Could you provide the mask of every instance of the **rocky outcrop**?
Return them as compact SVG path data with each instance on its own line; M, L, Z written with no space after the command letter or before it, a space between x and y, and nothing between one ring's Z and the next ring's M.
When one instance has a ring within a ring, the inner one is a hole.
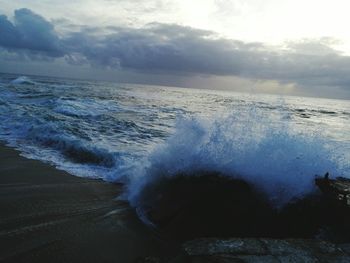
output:
M317 262L350 262L350 254L340 247L324 241L296 239L277 240L273 239L236 239L201 239L188 242L184 244L184 249L189 257L190 262L261 262L259 263L268 262L286 262L290 263Z
M338 245L323 241L316 240L294 239L285 239L281 240L275 239L266 239L250 238L244 239L240 238L224 239L209 238L207 239L200 239L189 241L183 244L183 254L179 255L171 260L163 260L155 258L149 258L137 262L159 263L163 262L172 263L350 263L350 244Z
M350 207L350 179L339 177L332 179L329 178L329 174L327 173L323 178L319 177L315 178L315 183L319 188L327 197L344 205L345 206Z
M315 191L306 196L292 200L284 206L278 209L270 204L266 195L249 182L224 176L218 173L208 173L198 172L190 176L180 175L169 178L165 178L144 188L139 199L138 209L157 229L164 239L177 240L181 242L202 237L214 237L227 238L231 237L252 238L260 237L281 239L292 238L300 238L305 239L317 237L339 243L350 243L350 209L343 201L335 200L327 194L333 188L337 192L347 193L347 183L350 191L350 183L344 179L333 180L324 178L316 179L321 191Z

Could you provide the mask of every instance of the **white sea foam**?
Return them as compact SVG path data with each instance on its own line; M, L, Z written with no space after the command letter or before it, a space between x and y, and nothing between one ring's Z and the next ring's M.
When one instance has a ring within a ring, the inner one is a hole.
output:
M117 102L109 101L98 101L90 99L74 99L76 100L68 99L59 99L55 101L56 106L54 108L55 112L71 116L84 117L88 116L95 117L106 113L122 111L117 105Z
M35 82L33 81L28 77L24 76L21 76L11 81L10 83L14 85L20 85L24 84L31 85L35 85Z

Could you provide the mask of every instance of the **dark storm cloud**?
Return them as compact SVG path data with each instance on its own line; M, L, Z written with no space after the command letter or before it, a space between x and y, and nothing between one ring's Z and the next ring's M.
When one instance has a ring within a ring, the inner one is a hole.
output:
M0 46L14 52L27 52L28 56L39 53L43 56L52 57L64 57L69 64L90 64L94 66L120 69L126 69L152 73L165 72L173 74L201 74L225 76L238 76L251 79L276 80L282 83L295 83L306 88L315 90L319 87L329 86L336 87L346 90L350 90L350 57L343 55L330 47L334 39L326 38L319 40L305 40L298 42L290 42L283 48L272 48L260 43L247 43L241 41L221 38L211 31L202 30L176 25L153 23L141 28L109 27L89 27L79 26L71 27L70 33L67 26L64 29L65 33L59 38L52 24L40 16L27 9L16 10L13 24L4 16L0 16ZM69 20L64 20L59 23L69 25Z
M54 30L53 25L40 16L27 9L20 9L15 11L14 20L12 24L5 15L0 16L0 46L10 49L20 49L27 50L33 53L41 52L48 56L57 57L63 55L62 50L60 48L60 41Z
M141 29L135 29L115 28L115 32L102 37L83 32L75 33L64 40L65 47L78 53L82 53L92 62L96 64L105 66L126 68L144 71L170 71L182 73L227 74L237 74L240 67L238 58L243 55L239 49L240 42L228 44L226 41L210 39L213 36L211 32L173 25L153 24ZM236 59L226 60L228 54Z
M72 34L64 41L69 50L73 50L78 54L84 54L88 61L96 65L120 68L127 68L141 71L158 72L162 71L186 74L203 74L227 76L239 76L248 78L276 80L287 83L295 83L313 88L320 86L337 86L349 90L350 78L350 57L344 56L329 46L329 41L323 40L312 41L308 40L291 43L283 49L273 49L260 43L246 43L241 41L218 38L213 32L174 25L152 24L140 29L115 28L115 31L102 37L98 35L82 32Z

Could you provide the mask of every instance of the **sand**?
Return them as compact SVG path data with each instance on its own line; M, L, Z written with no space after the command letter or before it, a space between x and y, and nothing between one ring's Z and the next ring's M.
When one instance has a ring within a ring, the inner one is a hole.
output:
M135 214L134 210L125 202L116 199L123 189L121 185L108 183L98 180L93 180L75 177L65 172L60 171L49 165L35 160L30 160L20 156L18 152L10 148L0 145L0 262L137 262L137 259L147 256L163 256L175 253L173 244L169 244L159 239L156 233L142 224Z

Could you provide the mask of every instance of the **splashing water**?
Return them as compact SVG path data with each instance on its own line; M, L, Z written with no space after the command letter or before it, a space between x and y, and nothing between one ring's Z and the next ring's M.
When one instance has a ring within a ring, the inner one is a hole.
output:
M136 207L139 201L140 193L144 187L166 177L175 177L180 173L189 176L209 171L218 172L228 177L244 179L268 194L270 201L278 206L312 191L314 175L329 172L334 176L350 176L350 105L349 101L292 97L281 98L270 95L252 95L230 92L135 85L38 77L24 77L0 75L0 138L21 151L25 156L50 163L75 175L125 183L128 190L125 195Z
M145 166L136 171L130 185L129 192L131 203L137 207L140 191L149 184L155 183L164 177L173 177L179 175L185 175L190 176L208 172L216 172L232 178L246 180L267 194L271 202L276 206L282 206L292 199L297 198L313 191L313 182L315 174L322 175L328 171L337 176L345 176L350 170L344 156L338 156L336 151L321 134L316 132L312 134L295 129L284 120L282 116L272 118L254 110L245 113L235 112L229 115L212 119L207 119L191 117L187 118L179 118L176 124L175 132L166 142L155 149L148 157Z

